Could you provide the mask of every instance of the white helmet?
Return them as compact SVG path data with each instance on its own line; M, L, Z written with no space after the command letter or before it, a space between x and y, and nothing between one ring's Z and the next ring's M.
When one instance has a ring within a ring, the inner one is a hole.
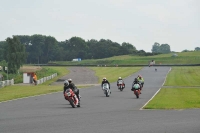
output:
M68 82L72 82L72 79L68 79Z
M103 80L106 80L106 77L104 77Z
M118 79L122 79L120 76Z
M64 86L68 86L69 84L68 80L65 80L64 82Z

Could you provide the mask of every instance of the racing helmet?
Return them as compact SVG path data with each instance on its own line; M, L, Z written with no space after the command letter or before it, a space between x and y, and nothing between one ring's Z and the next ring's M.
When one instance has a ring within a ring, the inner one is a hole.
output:
M123 78L120 77L117 79L121 80Z
M66 86L66 88L69 84L68 80L65 80L64 82L64 86Z
M136 79L135 77L134 81L138 81L137 77Z
M72 79L68 79L68 82L71 83L72 81Z
M106 77L104 77L103 79L105 82L106 78Z

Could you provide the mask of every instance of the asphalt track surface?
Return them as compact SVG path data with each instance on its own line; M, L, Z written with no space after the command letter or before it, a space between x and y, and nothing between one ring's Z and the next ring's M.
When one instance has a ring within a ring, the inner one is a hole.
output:
M81 97L81 108L72 108L69 104L63 97L62 92L55 93L22 99L5 102L0 103L0 133L200 133L200 109L174 110L142 110L141 108L150 100L163 84L166 76L170 69L169 67L159 67L157 72L155 72L153 67L144 67L141 71L125 79L126 87L124 91L120 92L116 86L116 82L111 84L112 93L110 97L105 97L99 85L88 88L80 89ZM132 80L139 74L143 75L145 80L145 84L139 99L136 99L132 91L130 91Z

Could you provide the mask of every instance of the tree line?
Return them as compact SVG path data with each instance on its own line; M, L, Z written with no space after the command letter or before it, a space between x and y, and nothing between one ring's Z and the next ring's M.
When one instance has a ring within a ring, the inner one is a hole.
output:
M58 42L54 37L50 36L40 35L36 34L31 36L25 35L16 35L12 38L8 37L5 41L0 41L0 65L8 63L7 65L10 69L9 68L9 72L14 73L19 69L22 64L45 64L51 61L70 61L75 58L88 59L98 59L122 55L129 55L129 54L146 56L159 54L162 53L169 53L171 52L169 44L163 44L155 43L152 47L152 52L146 52L143 50L137 50L135 46L129 43L125 42L121 44L112 41L108 39L104 39L98 40L93 39L85 41L85 40L79 37L73 37L68 40Z

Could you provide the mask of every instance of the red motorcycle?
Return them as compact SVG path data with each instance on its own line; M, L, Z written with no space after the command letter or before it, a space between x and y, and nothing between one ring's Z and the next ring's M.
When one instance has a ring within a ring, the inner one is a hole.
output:
M76 95L72 90L73 89L67 89L64 94L66 100L68 100L70 104L73 108L78 107L80 107L80 103Z
M118 81L118 84L117 85L119 90L122 91L123 91L124 87L125 89L125 83L124 85L123 81Z
M137 98L139 98L140 93L141 95L140 90L140 85L138 84L134 84L131 90L133 91Z

